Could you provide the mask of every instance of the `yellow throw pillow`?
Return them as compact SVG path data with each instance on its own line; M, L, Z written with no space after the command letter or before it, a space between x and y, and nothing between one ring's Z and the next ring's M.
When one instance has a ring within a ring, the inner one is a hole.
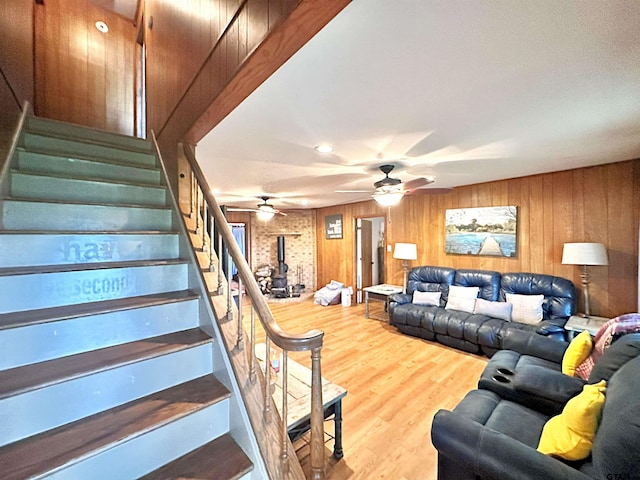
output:
M590 355L593 345L593 341L589 332L585 330L575 337L571 342L564 354L562 361L562 373L571 376L575 376L577 367Z
M603 380L596 384L584 386L581 393L568 401L561 414L549 419L544 426L537 450L542 453L551 455L572 461L584 459L589 455L605 401L606 381Z

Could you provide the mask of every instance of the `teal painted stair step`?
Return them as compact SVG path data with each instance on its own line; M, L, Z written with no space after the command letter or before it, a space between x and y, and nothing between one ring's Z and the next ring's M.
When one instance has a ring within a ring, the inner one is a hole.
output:
M83 201L93 203L121 203L125 201L140 205L152 205L163 206L167 204L167 189L162 186L137 185L130 183L118 182L95 179L87 179L18 172L14 170L11 174L10 194L14 197L20 197L46 200L69 201Z
M180 260L128 262L71 266L60 266L6 269L0 269L0 290L3 294L3 300L0 304L0 313L4 313L54 307L158 293L188 289L188 264Z
M0 264L4 268L40 265L53 265L124 261L149 260L179 258L179 235L175 232L148 231L144 232L64 232L38 231L30 232L0 231Z
M69 139L26 132L23 136L21 145L27 150L46 151L61 154L75 154L98 159L109 159L128 163L152 166L156 166L156 158L154 154L136 151L126 150L113 146L83 142Z
M72 230L87 231L146 230L169 231L173 229L173 217L171 209L167 207L159 207L132 205L98 205L75 203L48 202L30 199L5 199L2 204L2 212L3 228L10 230L57 230L68 231Z
M126 149L150 152L154 149L152 143L146 140L117 133L100 130L84 126L50 120L46 120L36 117L27 117L26 123L26 127L30 132L63 137L68 137L82 141L90 141L96 143L108 144Z
M161 170L153 166L134 165L110 160L99 160L78 156L60 155L20 149L17 152L17 163L13 167L22 172L28 172L50 174L63 174L77 177L98 178L109 180L123 180L142 184L155 185L161 185Z

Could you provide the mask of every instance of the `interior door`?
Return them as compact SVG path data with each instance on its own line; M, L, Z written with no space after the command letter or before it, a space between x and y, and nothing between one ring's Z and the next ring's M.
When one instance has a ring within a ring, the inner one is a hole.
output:
M361 225L361 253L362 275L362 288L372 286L372 267L373 263L372 258L372 222L362 218Z

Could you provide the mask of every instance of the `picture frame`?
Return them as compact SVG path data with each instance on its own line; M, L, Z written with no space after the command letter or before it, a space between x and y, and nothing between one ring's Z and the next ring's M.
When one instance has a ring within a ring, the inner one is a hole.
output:
M343 239L343 214L337 214L335 215L331 215L325 216L325 239Z
M517 253L517 206L497 206L490 207L447 209L445 213L445 253L452 254L481 256L516 257Z

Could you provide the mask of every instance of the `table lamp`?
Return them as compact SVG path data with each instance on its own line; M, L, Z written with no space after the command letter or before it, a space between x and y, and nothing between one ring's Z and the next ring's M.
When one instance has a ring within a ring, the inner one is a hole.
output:
M565 243L563 249L562 264L579 265L581 269L581 276L583 288L585 314L588 318L590 314L588 287L590 279L589 271L588 267L592 265L609 265L606 247L600 243L593 243L582 242L578 243Z
M394 249L393 257L397 259L403 260L403 293L407 293L408 265L408 260L417 260L417 251L416 244L408 243L396 243Z

